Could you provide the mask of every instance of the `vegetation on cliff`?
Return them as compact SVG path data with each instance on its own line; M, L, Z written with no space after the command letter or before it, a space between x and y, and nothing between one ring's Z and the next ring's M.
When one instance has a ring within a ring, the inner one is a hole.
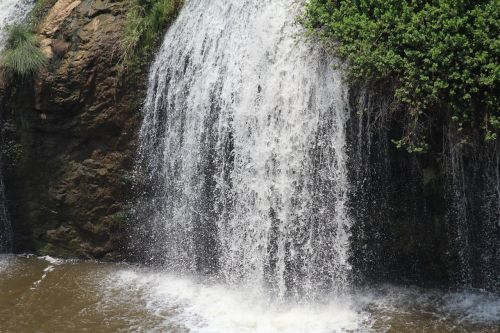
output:
M122 64L126 67L138 62L138 60L152 52L164 30L170 25L177 15L179 10L183 4L184 0L129 0L125 26L123 30L123 37L121 41L122 55Z
M17 24L9 27L9 34L6 44L6 48L0 55L0 68L8 74L15 74L23 76L32 75L46 65L47 59L39 47L36 36L29 25L23 24Z
M410 152L423 152L427 150L426 136L433 124L444 119L462 133L465 141L468 130L481 128L487 141L496 140L500 125L500 62L500 0L421 0L417 1L383 0L311 0L307 6L303 22L313 36L317 36L340 57L347 61L349 77L355 82L381 84L389 87L394 98L391 111L404 111L404 130L401 138L394 141L398 147L406 148Z

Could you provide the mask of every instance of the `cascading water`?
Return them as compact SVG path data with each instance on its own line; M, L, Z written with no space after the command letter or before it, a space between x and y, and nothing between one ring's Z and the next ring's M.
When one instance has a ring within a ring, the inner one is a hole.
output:
M17 22L24 20L31 9L33 5L33 1L27 0L0 0L0 51L4 49L6 40L6 27Z
M467 141L452 127L442 126L442 135L434 134L429 140L429 153L420 155L398 150L390 141L401 134L401 124L396 115L387 116L391 101L390 94L379 87L350 90L351 112L347 128L349 182L351 186L349 201L350 213L354 221L351 242L351 254L354 277L364 282L388 282L386 280L445 285L460 288L480 288L496 292L500 291L500 231L500 145L496 142L487 143L480 132L471 133Z
M0 171L0 254L10 250L12 246L12 230L7 210L5 200L6 202L4 187L3 177ZM0 170L3 166L1 156L0 158Z
M0 0L0 51L4 50L6 39L6 27L11 24L24 20L32 7L33 3L32 1L18 0ZM12 245L12 232L5 202L5 198L3 176L1 171L3 168L1 154L0 157L0 253L9 250ZM2 115L0 115L0 127L2 124ZM0 96L1 94L1 87L2 83L0 81Z
M345 207L348 189L345 147L345 125L348 117L345 87L339 71L334 69L335 61L303 40L300 28L295 22L298 13L295 0L190 0L167 35L152 67L140 136L140 158L138 176L149 190L140 208L141 218L148 221L142 239L149 244L148 259L162 262L174 271L194 271L217 274L227 282L249 284L269 289L280 298L288 296L312 296L319 290L345 290L349 282L350 265L348 261L350 220Z
M451 237L450 244L453 262L457 268L453 275L453 282L457 285L464 287L477 287L491 290L500 291L500 263L498 259L500 255L500 148L499 142L485 143L482 137L476 138L473 150L462 144L453 130L449 129L447 135L448 152L445 165L447 174L447 224Z
M72 332L76 331L115 332L269 333L422 332L454 333L459 332L498 333L500 322L500 296L480 290L444 292L437 289L394 286L386 282L402 281L409 284L433 272L433 281L446 268L445 258L458 247L469 247L455 256L462 268L456 275L472 285L499 291L500 143L491 144L476 151L473 159L463 153L467 147L447 151L446 179L440 178L439 168L429 161L397 151L389 139L393 137L391 120L379 117L388 106L385 96L354 89L347 93L339 72L334 67L335 61L302 39L300 27L294 24L296 0L188 0L176 24L171 28L153 66L140 137L140 162L137 167L137 186L146 189L137 208L141 237L131 237L147 260L165 265L168 269L118 263L67 260L29 255L0 255L0 332ZM445 203L443 187L450 187L452 204ZM358 282L383 282L383 286L354 284ZM450 136L449 142L437 144L456 146Z

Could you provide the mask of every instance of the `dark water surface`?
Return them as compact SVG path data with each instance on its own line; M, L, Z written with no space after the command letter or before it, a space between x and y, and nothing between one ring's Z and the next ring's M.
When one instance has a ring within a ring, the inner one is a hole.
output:
M348 297L325 297L324 301L313 304L276 304L248 288L232 288L216 283L200 282L193 278L179 277L160 271L127 265L76 261L65 261L47 257L38 258L33 256L1 256L0 261L0 332L132 332L275 333L392 332L396 333L419 332L445 333L452 332L500 333L500 297L481 292L458 292L450 293L392 286L382 286L376 289L356 293Z

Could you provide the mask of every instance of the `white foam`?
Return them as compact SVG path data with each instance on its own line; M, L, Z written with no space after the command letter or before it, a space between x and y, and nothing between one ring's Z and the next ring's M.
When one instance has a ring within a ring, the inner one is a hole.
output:
M42 259L49 262L50 264L55 265L59 265L65 262L64 261L63 259L55 258L47 255L45 256L39 257L39 259Z
M463 320L474 323L497 322L500 326L500 297L491 293L479 292L464 291L462 292L456 292L444 295L443 299L444 301L444 309L447 311L457 313Z
M6 271L11 264L12 255L4 254L0 254L0 273L2 273Z
M44 267L43 273L40 279L36 281L35 281L30 289L33 290L37 288L47 276L48 274L49 273L55 270L56 266L60 265L64 263L64 260L55 258L52 257L47 255L48 256L42 256L37 258L48 262L49 264L45 269Z
M359 331L367 317L354 308L350 299L335 298L323 304L277 304L270 301L257 292L247 288L235 289L219 284L203 284L189 278L182 278L162 273L142 273L132 270L123 270L114 275L106 285L140 292L144 297L145 306L151 311L160 315L165 311L169 312L170 318L166 319L165 325L171 325L173 320L177 325L181 325L191 332L202 333L275 333L327 333Z
M448 320L456 325L459 324L482 324L487 325L496 324L500 325L500 295L478 291L445 292L441 290L425 289L414 287L408 288L391 285L385 285L374 289L361 291L352 296L356 299L358 306L365 309L370 308L383 315L387 321L406 313L421 314L423 313L432 314L437 321Z

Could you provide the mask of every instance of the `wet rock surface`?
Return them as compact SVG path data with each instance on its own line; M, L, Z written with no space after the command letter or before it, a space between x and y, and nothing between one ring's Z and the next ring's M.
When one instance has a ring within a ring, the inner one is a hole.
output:
M144 71L134 72L133 79L120 76L119 55L119 43L125 18L124 1L60 0L48 7L38 27L39 41L49 60L49 65L33 79L13 80L6 82L5 95L1 101L5 126L6 184L15 235L16 252L33 251L44 254L115 259L119 257L125 235L123 231L130 193L130 174L136 149L135 144L146 77Z

